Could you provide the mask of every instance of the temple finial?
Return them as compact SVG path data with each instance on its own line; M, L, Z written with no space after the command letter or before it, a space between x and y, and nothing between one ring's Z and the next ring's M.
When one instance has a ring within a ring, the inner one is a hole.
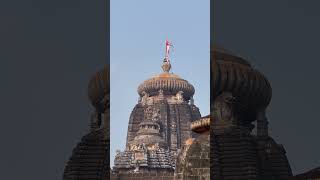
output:
M163 61L163 62L162 66L161 66L164 72L169 72L171 68L170 60L169 62L167 58L166 57Z

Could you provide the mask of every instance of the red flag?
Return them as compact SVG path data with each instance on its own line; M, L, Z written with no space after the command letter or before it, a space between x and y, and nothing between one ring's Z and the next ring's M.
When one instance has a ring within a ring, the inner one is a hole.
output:
M166 52L165 57L168 61L169 63L169 52L171 45L173 47L172 43L167 40L165 41L166 47Z

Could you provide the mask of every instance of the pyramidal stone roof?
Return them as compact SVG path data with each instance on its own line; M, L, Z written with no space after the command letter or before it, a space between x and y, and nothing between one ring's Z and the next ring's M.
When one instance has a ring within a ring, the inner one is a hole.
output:
M105 140L104 135L103 129L91 132L84 136L74 149L72 155L70 159L66 165L63 178L65 180L91 180L104 179L107 175L109 171L109 162L108 158L109 156L106 149L107 145L107 141Z

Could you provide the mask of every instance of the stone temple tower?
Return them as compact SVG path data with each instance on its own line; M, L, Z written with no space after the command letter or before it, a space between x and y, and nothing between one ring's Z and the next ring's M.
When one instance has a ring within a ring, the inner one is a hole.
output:
M194 105L193 98L195 91L194 87L187 81L181 78L177 74L170 73L171 65L169 60L165 58L162 65L163 72L144 81L138 88L139 99L130 116L129 121L127 136L126 148L124 152L118 151L115 160L115 165L114 170L118 173L123 174L135 172L156 172L163 171L173 173L175 166L175 160L179 151L186 140L196 135L191 130L190 126L193 121L202 118L198 108Z
M82 137L81 141L79 142L73 150L70 158L66 164L64 169L63 180L98 180L105 180L109 179L110 166L109 149L109 99L110 91L109 84L110 80L109 67L107 64L103 69L95 73L91 79L88 86L88 96L91 103L94 108L94 110L90 119L90 131Z
M211 178L216 179L239 179L254 180L287 179L292 176L291 170L284 147L276 142L268 133L268 120L266 116L266 110L271 100L272 94L272 89L270 84L266 77L260 72L251 66L248 61L225 50L220 48L214 48L211 53L211 59L212 63L211 72L211 106L212 118L210 126L210 155L211 153L210 164Z

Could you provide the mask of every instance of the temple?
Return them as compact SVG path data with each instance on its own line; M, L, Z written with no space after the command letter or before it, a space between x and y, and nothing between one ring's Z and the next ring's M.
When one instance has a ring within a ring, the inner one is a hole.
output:
M195 92L194 88L189 82L170 72L171 64L166 57L163 61L162 65L163 73L162 73L144 81L138 88L139 99L132 112L129 119L126 148L123 152L118 151L115 158L113 172L119 175L124 174L162 172L172 176L175 169L177 155L186 140L195 136L190 127L192 122L202 117L201 116L198 108L194 105L193 96Z
M105 179L120 180L137 180L149 178L156 180L168 179L177 180L201 179L206 180L212 179L223 180L241 179L248 180L316 179L320 177L320 170L317 168L293 177L284 147L273 139L268 132L268 121L266 111L271 100L272 92L271 85L264 75L252 67L248 61L223 49L214 47L211 51L211 115L201 117L200 111L194 104L193 96L195 92L194 88L189 82L170 72L171 64L167 56L163 61L162 68L164 72L146 80L138 86L138 102L134 107L129 118L126 146L123 151L117 151L113 169L110 169L109 164L109 70L107 66L93 76L89 83L88 94L94 109L90 123L90 132L84 136L74 149L72 154L65 167L63 180L101 180Z

